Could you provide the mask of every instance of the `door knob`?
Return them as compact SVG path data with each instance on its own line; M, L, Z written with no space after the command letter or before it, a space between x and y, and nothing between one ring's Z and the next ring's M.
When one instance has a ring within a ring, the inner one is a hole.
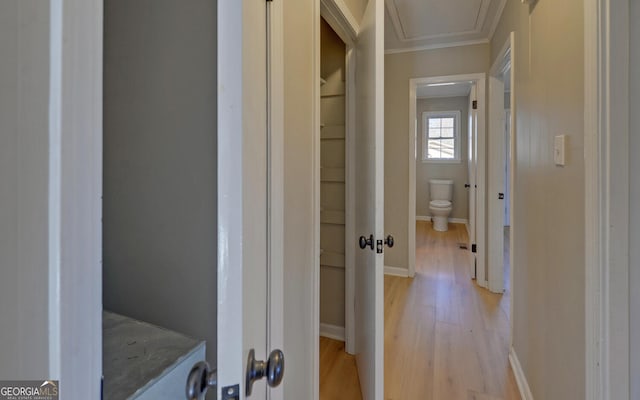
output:
M217 370L212 370L207 362L201 361L194 365L188 376L186 387L186 396L188 400L204 400L209 387L217 387Z
M394 239L392 235L388 235L384 242L389 248L392 248L394 245Z
M248 357L246 377L246 397L252 394L252 386L254 382L266 377L268 386L271 387L277 387L282 381L284 373L284 353L280 350L274 350L271 352L267 361L259 361L255 359L255 353L254 349L251 349Z
M367 239L364 235L359 238L359 245L361 249L365 249L368 245L373 251L374 249L374 238L372 233Z
M467 183L463 186L466 188L470 188L470 184Z
M498 193L498 199L503 200L504 198L504 193Z

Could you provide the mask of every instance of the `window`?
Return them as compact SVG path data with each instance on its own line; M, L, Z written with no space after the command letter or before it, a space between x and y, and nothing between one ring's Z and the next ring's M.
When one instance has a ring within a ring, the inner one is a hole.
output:
M427 162L461 162L460 151L460 111L446 111L444 112L423 112L423 119L422 146L422 161Z

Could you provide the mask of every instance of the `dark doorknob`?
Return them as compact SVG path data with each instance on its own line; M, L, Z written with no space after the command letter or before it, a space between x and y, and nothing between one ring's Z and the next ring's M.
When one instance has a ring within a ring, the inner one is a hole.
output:
M269 358L265 361L260 361L255 359L255 353L254 349L251 349L248 357L246 379L246 395L249 396L252 392L252 386L254 382L264 378L266 378L268 387L277 387L282 381L284 373L284 353L280 350L275 350L270 353Z
M470 184L467 183L463 186L466 188L470 188Z
M374 249L374 238L372 233L367 239L364 235L359 238L359 245L361 249L365 249L368 245L373 251Z
M392 248L394 245L394 239L392 235L388 235L384 242L389 248Z
M504 197L504 193L498 193L498 198L501 200L503 200L505 196Z

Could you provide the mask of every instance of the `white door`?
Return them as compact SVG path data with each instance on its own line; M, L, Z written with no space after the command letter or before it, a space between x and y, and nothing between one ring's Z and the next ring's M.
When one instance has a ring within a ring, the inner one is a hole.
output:
M241 2L221 0L218 4L218 286L217 399L282 399L281 390L268 388L277 386L283 364L282 355L274 349L282 347L282 299L280 291L282 284L282 231L281 158L272 156L279 153L278 146L282 144L271 139L282 132L272 133L274 114L280 111L271 108L271 78L277 71L269 68L270 34L274 29L269 23L271 3L263 0L246 0ZM250 359L253 355L257 361L250 369ZM238 38L242 38L242 46L238 46Z
M478 117L477 105L477 86L473 83L469 98L468 149L468 181L467 185L469 202L469 246L471 261L471 275L472 279L477 278L476 263L476 201L477 185L476 181L477 167L477 129Z
M487 242L488 248L489 276L489 288L492 292L499 293L504 290L504 221L505 195L504 190L505 138L504 84L499 77L489 76L489 128L488 171L488 238Z
M384 105L383 101L384 75L383 0L370 0L364 14L356 47L356 90L357 114L355 162L356 190L356 234L372 240L370 245L356 251L356 269L355 273L356 295L355 301L356 319L355 329L356 339L356 358L361 387L364 400L383 400L383 340L384 336L383 283L383 254L377 251L380 243L384 246L384 231L383 227L384 211L383 185L384 161Z

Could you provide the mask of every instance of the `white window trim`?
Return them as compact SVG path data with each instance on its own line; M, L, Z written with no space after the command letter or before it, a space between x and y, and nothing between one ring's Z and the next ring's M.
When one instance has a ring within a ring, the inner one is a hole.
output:
M428 111L422 113L422 153L421 160L423 163L446 164L459 164L462 162L461 157L460 131L461 113L458 109L454 111ZM455 120L454 125L454 159L427 159L428 154L426 145L428 141L428 119L434 117L454 117Z

